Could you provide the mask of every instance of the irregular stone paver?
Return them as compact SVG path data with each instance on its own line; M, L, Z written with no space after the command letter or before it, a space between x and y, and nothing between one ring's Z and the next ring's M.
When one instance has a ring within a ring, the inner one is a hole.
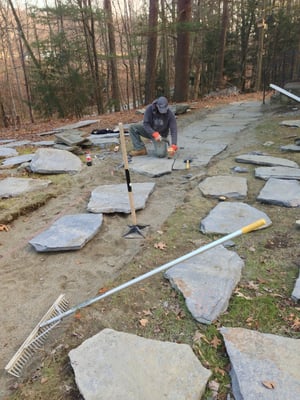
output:
M272 224L272 223L269 217L263 212L245 203L233 202L221 202L214 208L210 212L200 223L200 231L206 234L211 233L228 234L256 221L263 218L266 222L264 226L258 229L266 228Z
M271 204L288 207L300 207L300 185L299 181L295 180L278 179L274 178L270 178L266 183L262 189L256 199L261 202Z
M0 149L0 157L10 157L17 156L18 154L18 153L15 149L7 147L1 146Z
M298 278L299 279L297 279L291 296L293 300L297 302L298 301L300 300L300 274Z
M70 146L78 145L86 141L86 138L82 136L83 132L73 129L69 129L58 134L57 132L55 135L56 139L56 143L63 143Z
M95 215L86 213L88 214L83 214L67 215L62 217L53 223L53 225L49 228L29 241L30 244L39 252L63 251L70 250L76 250L80 249L89 241L94 237L99 230L102 224L103 218L102 214Z
M34 153L30 153L32 154L26 154L14 157L10 157L6 159L2 162L2 166L4 167L8 167L10 168L14 166L19 165L23 163L29 162L33 159L34 155Z
M297 163L293 161L286 159L264 155L248 154L244 154L246 155L241 155L236 157L235 159L237 162L255 164L269 166L282 166L298 168L299 167Z
M51 184L51 180L36 179L28 178L21 178L9 177L0 181L0 197L3 198L15 197L20 195L24 193L43 189L47 187Z
M292 152L300 152L300 146L295 144L290 144L288 145L282 146L279 148L283 151Z
M173 166L173 170L181 170L186 169L186 165L185 160L191 160L190 164L190 168L195 167L202 167L207 166L213 157L219 154L227 148L227 143L204 143L199 146L195 146L195 143L191 143L190 145L186 145L184 150L180 150L176 159Z
M105 137L102 136L104 135L95 136L97 135L92 135L88 137L88 139L94 146L98 146L101 148L105 148L110 146L114 146L119 144L119 140L117 137L111 136L110 137L105 135ZM120 135L118 134L117 134L118 136Z
M2 144L3 147L11 147L9 148L15 147L19 147L28 145L32 143L32 142L28 140L24 140L22 141L13 141L6 144Z
M97 399L108 400L184 400L199 400L204 393L206 384L212 372L203 367L188 345L154 340L127 333L119 332L109 329L105 329L82 343L79 347L70 351L69 356L75 375L75 379L80 392L85 400L93 400Z
M63 150L55 149L42 148L37 150L32 159L30 166L32 172L44 174L74 173L81 171L82 167L82 163L79 157L67 151Z
M300 340L283 337L271 334L266 334L241 328L226 328L222 327L220 331L223 336L231 364L231 369L232 389L235 400L294 400L300 398Z
M148 156L133 157L131 162L129 166L129 169L137 173L151 177L158 177L166 174L170 174L172 171L172 167L174 163L173 159L164 158L160 158L148 155Z
M259 167L255 169L255 177L265 180L267 180L271 178L288 179L293 179L300 180L300 168L296 168L277 166L275 167Z
M278 124L282 126L296 127L300 127L300 120L288 120L284 121L282 121Z
M50 140L46 140L42 141L32 142L32 146L40 147L45 146L54 146L55 142L56 141Z
M92 191L90 199L87 206L87 211L94 213L113 213L117 212L122 213L130 213L131 211L129 200L127 185L125 184L117 184L113 185L103 185L96 188ZM138 210L145 208L146 202L148 198L153 191L156 184L151 182L145 183L136 183L132 184L132 190L135 209Z
M87 126L91 125L92 124L99 123L99 119L97 120L90 120L80 121L76 123L67 125L61 127L56 129L57 130L77 129Z
M228 198L240 199L244 199L247 195L247 178L228 176L215 176L213 177L209 177L202 181L198 186L203 195L207 197L219 198L220 196L224 196Z
M170 280L172 287L181 292L185 298L186 306L197 321L206 324L210 324L223 312L227 309L230 297L241 277L241 271L244 265L243 261L235 252L227 250L224 246L219 246L194 257L169 269L165 273L165 277Z

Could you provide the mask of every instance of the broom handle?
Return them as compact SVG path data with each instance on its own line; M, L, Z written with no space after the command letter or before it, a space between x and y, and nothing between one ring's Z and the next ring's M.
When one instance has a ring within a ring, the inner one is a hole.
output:
M120 291L160 272L165 270L194 256L204 252L225 242L243 234L248 233L266 224L266 222L263 218L255 222L248 225L240 229L221 238L216 240L180 257L146 273L142 275L124 283L96 297L86 301L53 318L46 321L40 325L40 328L58 321L74 313L78 310L90 305L102 299Z
M119 122L120 140L121 148L123 159L126 180L130 206L133 225L137 225L137 220L134 202L131 182L129 169L128 164L127 150L126 149L125 138L123 124Z

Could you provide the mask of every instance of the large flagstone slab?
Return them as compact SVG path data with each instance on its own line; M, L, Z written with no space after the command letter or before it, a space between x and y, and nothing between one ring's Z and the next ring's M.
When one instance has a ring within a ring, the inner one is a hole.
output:
M75 173L80 172L82 168L82 163L79 157L65 150L53 149L46 148L42 148L37 150L32 159L30 165L32 172L43 174Z
M279 166L274 166L276 167L259 167L255 169L255 177L265 180L267 180L271 178L286 179L293 179L300 180L300 168L295 168Z
M110 329L105 329L85 341L79 346L69 352L69 356L79 391L85 400L163 400L197 400L201 399L211 372L202 366L189 345L148 339L139 336Z
M260 219L264 219L266 223L263 227L258 228L260 229L266 228L272 224L270 218L263 212L245 203L235 202L221 202L215 207L209 213L200 223L200 232L207 234L211 233L228 234L240 229L245 226L254 222Z
M300 185L299 181L295 180L278 179L274 178L270 178L261 190L257 198L258 201L271 204L288 207L300 207Z
M255 164L259 165L272 166L282 166L298 168L300 166L295 162L287 159L276 157L266 155L248 154L244 154L246 155L241 155L236 157L235 159L237 162Z
M9 177L0 181L0 198L6 198L15 197L27 192L42 190L49 186L52 182L49 180L38 179L26 178L21 178Z
M298 301L300 300L300 273L299 276L296 281L293 291L291 296L293 300L297 302Z
M283 146L280 147L281 151L292 152L300 152L300 146L295 144L291 144Z
M151 177L158 177L166 174L170 174L172 172L172 168L174 163L173 159L164 158L160 158L153 156L148 155L148 156L133 157L131 162L129 165L129 169L137 173Z
M102 224L103 218L102 214L95 215L86 213L86 214L67 215L62 217L53 223L53 224L50 228L39 234L28 242L39 252L50 252L57 251L76 250L80 249L89 241L94 237L99 230Z
M227 250L224 246L218 246L210 250L194 257L169 269L165 273L165 277L170 280L172 287L181 292L185 299L186 305L193 316L199 323L210 324L222 313L226 311L232 293L239 281L241 276L241 271L244 265L243 261L235 252Z
M225 198L244 199L247 195L247 179L242 177L235 177L230 175L228 176L219 176L209 177L202 181L198 186L203 195L206 197L218 198L222 196L227 197Z
M69 129L60 133L56 133L55 135L56 139L56 143L63 143L69 146L79 145L86 141L86 138L83 136L83 132L80 131L75 129Z
M29 162L33 159L34 155L34 153L29 153L31 154L25 154L13 157L10 157L6 159L2 162L2 166L10 168L24 163Z
M87 211L94 213L125 213L127 214L131 212L128 193L128 189L126 184L117 184L113 185L103 185L96 188L92 191L90 199L87 206ZM144 183L136 183L132 184L132 190L135 209L138 210L145 208L148 199L155 187L155 183L149 182Z
M190 164L190 168L197 167L202 167L207 166L213 157L219 154L224 151L227 147L226 143L209 142L201 143L196 143L194 139L194 141L189 141L185 147L178 152L178 156L174 161L173 170L182 170L186 169L186 164L185 160L191 160Z
M10 157L17 156L18 154L18 152L13 148L8 147L0 146L0 157Z
M232 382L232 389L235 400L294 400L300 398L300 340L239 328L230 328L222 327L220 331L224 339L227 352L230 359L231 367L230 373Z
M286 121L282 121L278 124L282 126L296 127L300 127L300 120L284 120Z

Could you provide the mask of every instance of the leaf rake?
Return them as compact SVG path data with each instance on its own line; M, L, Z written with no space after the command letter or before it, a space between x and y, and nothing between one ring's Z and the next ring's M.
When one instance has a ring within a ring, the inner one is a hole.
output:
M8 373L18 378L21 374L23 368L31 356L40 349L41 349L49 333L61 320L59 320L54 324L50 326L41 326L43 322L49 319L56 317L65 312L68 308L68 302L66 299L64 294L61 294L49 309L38 324L27 338L13 357L6 366L5 369Z
M182 262L196 255L200 254L229 240L257 229L265 225L266 221L264 219L260 219L236 231L222 237L178 258L160 266L148 272L107 291L96 297L87 300L80 304L71 308L68 308L68 304L64 294L60 295L58 298L41 320L5 368L7 372L19 378L22 370L22 369L31 355L41 348L49 332L64 318L75 313L79 310L137 283L142 281L177 264Z

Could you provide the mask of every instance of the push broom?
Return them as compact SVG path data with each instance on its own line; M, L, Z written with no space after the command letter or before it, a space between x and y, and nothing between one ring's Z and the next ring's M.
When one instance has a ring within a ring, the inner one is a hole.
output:
M257 229L267 224L263 218L232 233L226 235L191 252L152 270L144 274L122 284L96 297L90 299L82 303L67 310L68 304L63 294L58 297L58 298L45 315L4 369L9 373L19 378L23 368L28 360L42 345L49 332L64 318L73 314L79 310L116 293L128 287L133 285L186 260L213 248L229 240Z

